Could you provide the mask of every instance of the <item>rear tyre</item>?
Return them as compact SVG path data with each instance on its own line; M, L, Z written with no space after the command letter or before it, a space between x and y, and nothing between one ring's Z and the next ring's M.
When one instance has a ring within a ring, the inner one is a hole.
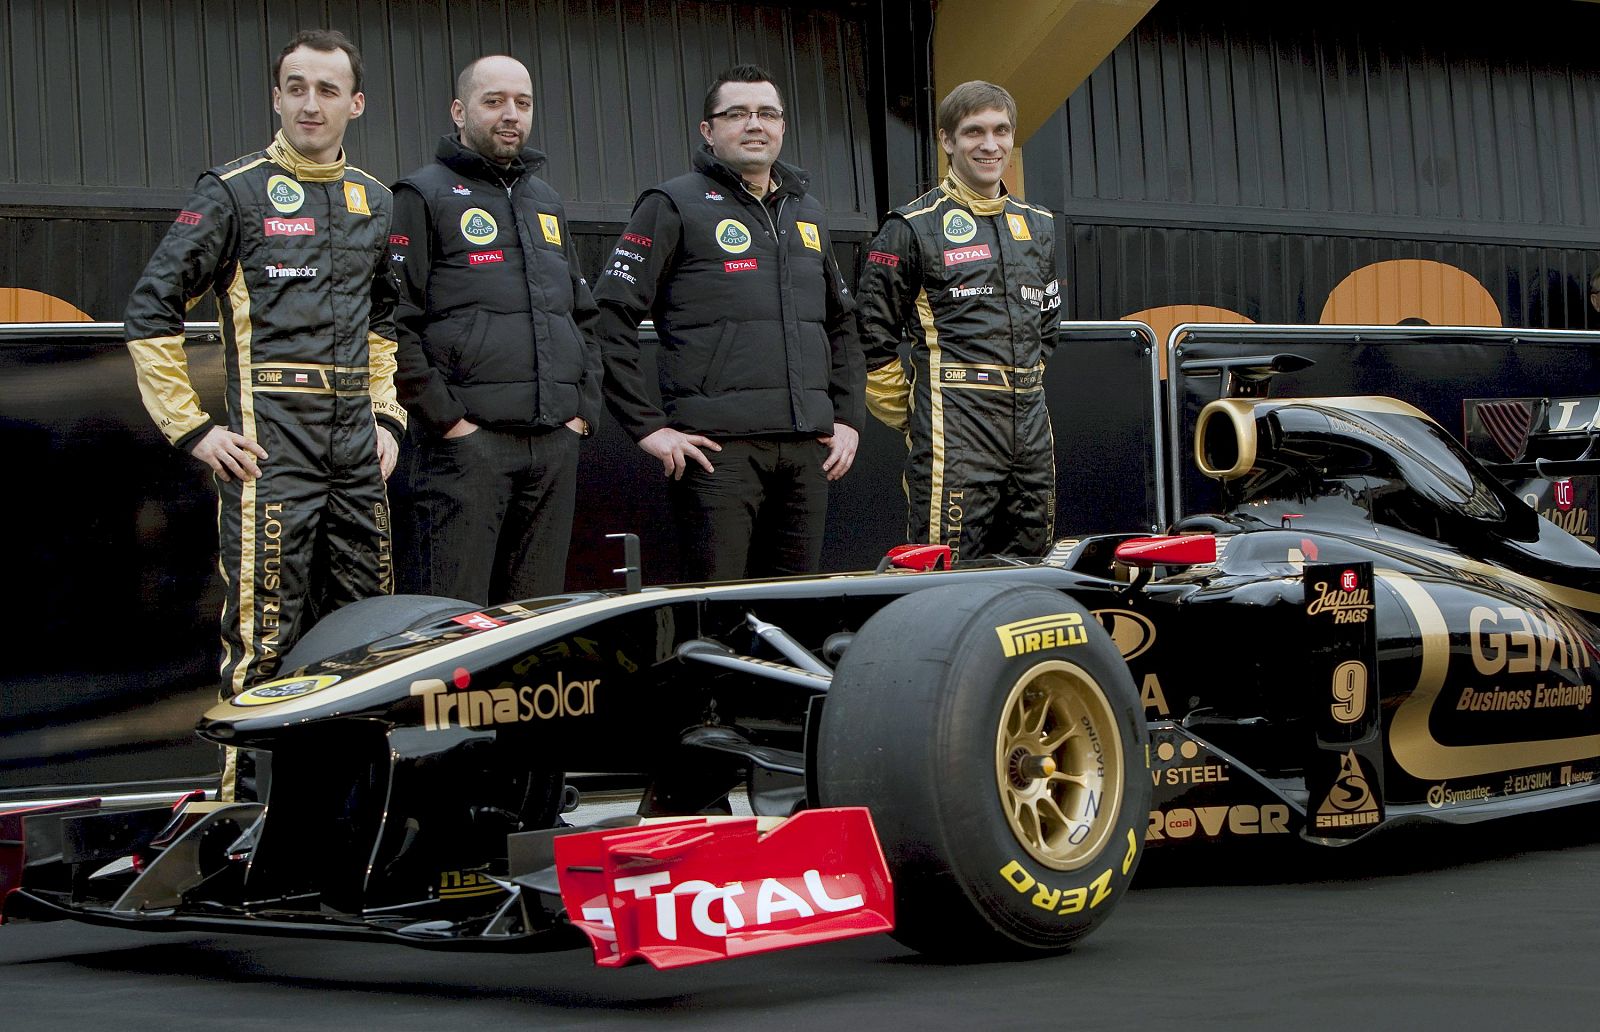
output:
M822 716L816 777L823 805L868 805L895 881L897 939L926 954L967 959L1056 951L1068 947L1101 923L1126 891L1137 863L1150 804L1145 725L1134 684L1115 646L1084 607L1059 592L1035 587L949 586L920 590L892 603L865 624L839 665Z

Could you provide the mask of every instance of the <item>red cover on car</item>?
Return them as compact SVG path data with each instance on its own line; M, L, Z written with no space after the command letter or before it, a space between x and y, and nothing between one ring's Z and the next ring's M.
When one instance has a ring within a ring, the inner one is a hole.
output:
M694 818L623 829L570 834L555 839L555 853L562 898L570 920L592 939L597 965L616 967L642 960L662 969L892 930L893 894L886 863L866 808L834 808L803 811L762 834L758 818Z

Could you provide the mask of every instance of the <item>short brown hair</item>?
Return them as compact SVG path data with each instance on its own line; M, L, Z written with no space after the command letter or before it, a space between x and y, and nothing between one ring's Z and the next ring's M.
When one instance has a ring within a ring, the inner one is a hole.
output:
M767 83L772 85L778 97L780 106L785 106L784 96L781 89L768 71L758 65L742 64L733 66L721 72L709 89L705 97L703 107L703 121L709 122L720 102L720 91L723 85L731 82L752 83Z
M1011 94L1001 86L983 80L972 80L957 86L941 101L937 113L937 128L953 139L962 120L977 112L993 109L1005 111L1014 129L1017 121L1017 106Z
M363 66L359 50L352 41L339 30L331 29L311 29L298 32L280 52L273 65L273 86L281 86L281 66L286 57L302 46L324 53L342 50L347 54L353 72L354 82L352 93L361 93L363 78Z

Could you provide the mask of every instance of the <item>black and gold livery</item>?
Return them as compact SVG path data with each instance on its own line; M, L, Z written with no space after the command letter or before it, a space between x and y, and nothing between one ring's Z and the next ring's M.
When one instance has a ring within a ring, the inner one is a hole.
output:
M222 692L226 697L271 676L306 624L308 605L320 613L392 589L389 515L376 450L376 424L402 435L406 416L395 397L394 288L386 259L391 197L386 186L347 163L312 164L279 135L268 148L206 172L148 264L130 299L125 326L144 404L170 443L186 450L218 423L261 444L266 453L258 480L218 482L221 568L228 587L222 622ZM205 412L190 382L183 350L184 313L208 291L215 297L224 343L227 380L226 417Z
M112 924L334 934L434 947L544 949L569 941L551 840L568 833L544 787L552 770L635 774L645 817L700 813L742 782L754 812L778 817L816 806L867 805L894 879L896 937L928 953L982 957L1065 948L1106 919L1149 849L1301 840L1335 846L1408 821L1465 822L1600 800L1600 556L1528 507L1419 410L1386 398L1221 399L1199 416L1197 464L1224 485L1219 511L1186 515L1169 535L1105 534L1063 539L1043 559L965 560L949 570L880 572L548 597L482 611L410 596L370 599L330 618L284 663L293 675L213 707L198 728L211 741L272 751L271 810L193 811L151 813L147 833L130 817L87 812L26 818L29 843L71 842L61 861L24 867L6 917L76 917ZM108 861L138 853L143 874Z
M858 323L868 371L867 402L874 416L907 435L909 450L905 474L909 541L948 544L957 558L978 558L986 554L1043 555L1055 530L1055 475L1053 434L1043 388L1044 364L1056 342L1060 312L1053 214L1006 195L993 199L978 195L952 174L936 189L889 213L862 266L857 294ZM904 335L910 338L909 376L897 350Z

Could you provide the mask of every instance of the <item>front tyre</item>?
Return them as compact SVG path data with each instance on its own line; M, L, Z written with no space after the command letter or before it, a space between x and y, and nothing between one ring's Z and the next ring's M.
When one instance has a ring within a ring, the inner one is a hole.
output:
M822 716L817 779L823 805L868 805L895 879L897 939L924 953L974 959L1064 949L1099 925L1125 893L1137 864L1150 801L1143 714L1133 682L1115 646L1083 606L1057 591L1037 587L951 585L917 591L891 604L864 625L839 665Z

